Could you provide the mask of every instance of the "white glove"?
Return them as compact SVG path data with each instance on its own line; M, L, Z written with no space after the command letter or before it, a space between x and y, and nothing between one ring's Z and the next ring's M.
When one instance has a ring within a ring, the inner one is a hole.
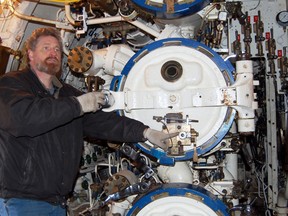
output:
M81 106L82 110L83 113L90 112L95 112L98 110L100 110L105 103L105 94L101 92L90 92L88 93L87 93L77 97L76 98L79 102Z
M169 139L178 135L179 134L178 132L169 134L159 131L153 129L147 128L148 129L144 130L144 134L143 132L144 138L145 138L153 144L159 147L165 151L167 151L169 142Z

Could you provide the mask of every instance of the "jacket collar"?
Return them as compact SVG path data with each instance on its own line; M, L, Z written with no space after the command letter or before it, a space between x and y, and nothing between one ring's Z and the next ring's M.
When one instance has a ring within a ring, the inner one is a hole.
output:
M52 83L54 90L52 90L52 95L56 98L58 98L60 90L63 86L63 85L60 81L56 76L53 76L52 79ZM49 92L50 94L51 92L51 91L44 86L35 73L32 68L28 66L27 68L34 76L39 82L45 90Z

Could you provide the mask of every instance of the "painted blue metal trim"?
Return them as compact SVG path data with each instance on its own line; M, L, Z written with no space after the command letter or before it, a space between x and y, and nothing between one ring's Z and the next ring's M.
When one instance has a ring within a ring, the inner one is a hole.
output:
M173 19L194 14L198 12L208 5L208 4L212 2L211 0L196 0L192 2L188 3L183 3L183 2L178 4L177 1L174 4L174 10L172 13L171 11L167 12L167 5L164 0L164 2L162 6L158 5L149 4L149 1L145 0L132 0L132 2L141 8L154 16L154 17L164 19Z
M234 68L230 62L225 60L217 53L213 50L207 46L201 43L194 40L182 38L166 38L168 39L159 40L152 43L146 46L133 55L127 63L123 69L121 75L116 77L111 81L115 87L115 82L119 82L118 83L117 87L111 90L117 91L121 91L124 81L123 77L127 77L129 73L135 64L144 56L155 50L164 46L183 46L190 47L199 51L208 56L217 66L222 73L227 85L228 86L234 83L234 78L233 76ZM198 156L206 153L212 149L222 140L229 130L232 124L236 114L236 111L228 107L226 119L224 120L222 125L217 132L212 138L202 145L196 149ZM194 150L189 150L183 155L177 156L173 156L169 155L161 150L152 148L146 148L140 143L135 144L144 152L158 159L158 162L163 165L167 165L170 166L174 165L176 161L190 160L194 154Z
M213 50L204 44L201 43L194 40L182 38L167 38L165 39L159 40L147 45L132 56L123 69L121 74L127 76L134 65L138 60L138 58L142 59L141 58L146 55L150 52L158 48L160 48L167 45L167 43L170 43L174 45L178 43L182 46L185 46L193 48L198 50L201 51L201 48L211 54L209 57L210 57L222 72L226 71L230 82L232 82L230 84L234 83L234 79L232 74L234 70L234 69L230 62L228 61L225 62L223 58L217 53Z
M135 215L134 212L135 211L137 212L138 210L143 208L147 205L155 200L158 196L160 200L161 198L161 194L165 193L165 196L185 197L193 199L192 197L186 197L187 193L195 195L202 198L202 202L215 212L220 213L224 216L229 216L229 211L226 205L219 199L214 195L202 187L185 183L172 183L168 184L164 184L157 187L153 189L149 192L144 195L140 196L136 200L133 204L133 206L129 211L126 216L130 216Z

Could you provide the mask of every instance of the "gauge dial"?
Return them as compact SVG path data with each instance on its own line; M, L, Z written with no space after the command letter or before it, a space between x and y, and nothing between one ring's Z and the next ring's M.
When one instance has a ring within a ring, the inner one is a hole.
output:
M284 27L288 26L288 11L282 11L278 13L276 17L276 19L277 23L281 26L285 26Z

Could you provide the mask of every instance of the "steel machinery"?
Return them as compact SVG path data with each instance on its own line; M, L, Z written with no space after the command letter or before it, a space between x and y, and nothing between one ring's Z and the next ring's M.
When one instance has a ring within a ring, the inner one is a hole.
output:
M102 90L106 92L107 105L102 110L106 112L116 112L120 115L139 120L153 128L168 133L178 132L179 136L169 139L169 147L166 152L148 142L130 143L113 143L101 140L86 139L78 178L68 203L68 215L152 216L157 215L176 216L287 215L288 184L287 177L287 98L287 4L285 0L224 1L200 0L189 1L179 0L93 0L57 0L25 1L1 0L0 11L0 36L1 74L26 66L22 51L23 43L32 30L40 26L54 26L60 30L64 44L64 58L61 80L85 92Z

